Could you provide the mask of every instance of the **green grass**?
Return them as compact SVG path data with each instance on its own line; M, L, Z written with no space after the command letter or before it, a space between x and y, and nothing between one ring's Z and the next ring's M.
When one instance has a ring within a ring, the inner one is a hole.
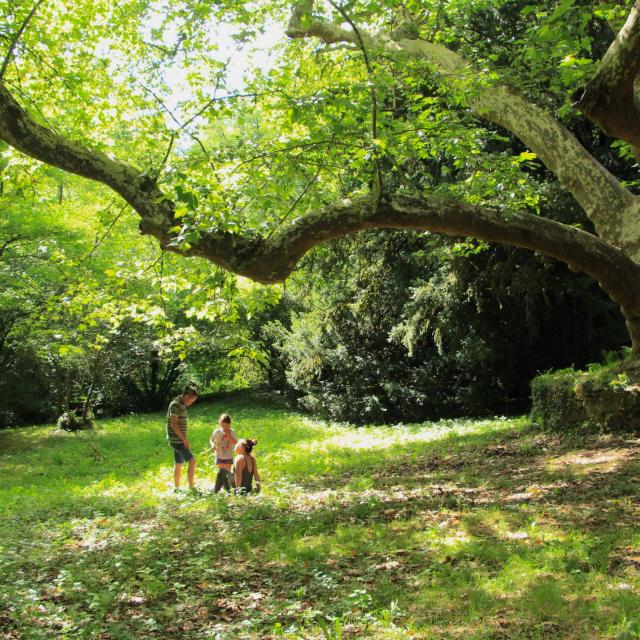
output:
M209 435L221 411L230 411L239 435L258 438L257 455L266 490L258 497L207 496L195 499L171 494L171 453L164 439L164 415L156 414L101 421L95 433L57 433L49 426L0 432L0 638L204 638L433 639L640 638L640 536L638 532L640 447L636 440L591 435L554 437L533 432L525 419L460 421L356 429L317 421L273 407L249 396L232 398L224 404L199 404L190 409L190 439L199 459L198 484L207 491L215 478L208 452Z

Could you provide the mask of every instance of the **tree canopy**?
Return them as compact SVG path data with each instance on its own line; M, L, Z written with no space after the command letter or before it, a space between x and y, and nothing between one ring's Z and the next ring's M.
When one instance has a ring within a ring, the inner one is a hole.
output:
M116 7L108 2L64 3L3 4L5 54L0 74L0 138L12 148L4 150L5 178L19 167L23 153L44 163L28 171L55 171L54 180L63 186L69 173L92 179L114 191L139 216L139 230L158 239L162 249L184 256L202 256L223 268L267 284L287 278L305 253L322 242L367 229L411 229L467 236L524 247L561 260L596 279L623 311L634 349L640 349L640 241L635 156L637 114L633 83L637 70L638 6L625 2L488 2L465 0L443 3L352 2L345 4L304 0L295 3L123 2ZM554 221L541 214L545 185L554 179L577 200L593 226ZM256 55L241 84L228 73L246 49L269 40L270 55Z

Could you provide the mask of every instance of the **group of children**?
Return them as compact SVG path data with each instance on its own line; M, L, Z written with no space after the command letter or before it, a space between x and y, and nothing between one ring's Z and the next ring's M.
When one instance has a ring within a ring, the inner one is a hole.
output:
M255 478L255 491L260 491L260 479L255 458L250 454L258 441L247 439L239 439L231 426L231 417L227 414L222 414L218 421L218 426L211 435L210 442L215 458L215 463L218 470L214 490L217 494L222 489L239 493L250 493L254 491L253 482ZM195 471L196 461L187 438L188 421L187 409L198 397L197 391L192 386L186 386L181 394L170 403L167 414L167 439L173 449L174 457L174 478L175 490L179 491L183 463L188 463L188 483L191 490L195 491Z
M211 447L215 456L215 463L218 469L214 490L217 494L223 487L227 492L234 488L236 492L245 493L251 493L253 480L255 478L257 491L260 487L260 481L255 458L251 454L253 448L258 442L250 439L238 439L236 433L231 427L231 417L227 414L222 414L218 421L218 428L213 431L210 440ZM234 451L236 456L234 461L233 455Z

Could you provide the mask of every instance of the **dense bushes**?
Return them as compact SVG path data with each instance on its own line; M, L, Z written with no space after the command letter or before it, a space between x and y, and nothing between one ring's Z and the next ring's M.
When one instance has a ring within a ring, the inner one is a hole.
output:
M52 372L45 367L43 363L31 349L17 347L5 349L5 362L11 369L0 377L1 384L0 389L0 427L10 425L39 423L55 416L55 397L53 391L53 385Z
M146 412L162 409L169 398L185 381L203 380L209 370L225 360L225 352L216 349L199 335L194 338L196 345L185 352L179 351L184 334L174 332L165 336L155 327L143 323L126 320L110 332L101 349L78 349L61 355L52 349L36 350L31 344L20 347L12 345L6 346L3 353L10 368L10 375L0 375L0 427L54 421L65 412L70 415L86 403L100 416L111 416L134 412ZM201 361L207 360L206 367Z
M271 348L271 367L282 372L289 386L300 395L300 404L316 414L357 423L419 420L444 416L523 411L528 407L530 381L539 371L597 360L602 351L619 347L626 339L625 327L617 309L590 279L570 273L563 265L511 248L458 242L428 234L392 232L344 240L316 253L305 265L306 282L313 281L312 286L299 283L289 287L286 300L290 321L279 318L256 329Z

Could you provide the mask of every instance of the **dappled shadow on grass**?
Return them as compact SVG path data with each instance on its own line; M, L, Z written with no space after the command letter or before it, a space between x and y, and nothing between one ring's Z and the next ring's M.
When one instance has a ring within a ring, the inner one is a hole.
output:
M246 499L211 496L195 499L164 494L71 495L67 504L16 515L15 528L6 528L5 547L18 549L3 560L4 575L13 577L0 589L5 627L27 637L172 638L185 637L268 638L295 628L288 637L322 638L316 621L339 617L344 638L562 638L607 638L639 608L640 537L636 535L639 455L636 441L611 438L551 438L526 429L450 435L444 430L434 439L363 449L328 447L331 472L319 472L327 461L309 462L307 473L299 472L306 456L277 468L283 483L270 486L268 495ZM309 430L307 443L318 442L318 430Z
M291 497L291 502L260 498L241 501L220 496L194 500L166 497L158 512L142 511L119 519L116 512L107 512L95 521L80 522L66 532L64 547L53 561L39 592L46 611L33 613L31 622L51 631L49 610L62 607L73 617L89 611L106 637L199 637L217 630L238 638L243 631L264 639L276 624L313 626L313 619L329 614L341 616L356 637L374 637L378 622L372 613L370 630L362 621L364 614L387 609L393 599L400 603L397 626L412 621L413 627L428 629L431 638L514 638L603 637L612 612L633 611L640 603L636 590L615 587L629 579L624 563L611 563L632 541L631 526L580 530L574 523L531 526L538 514L530 509L506 510L502 505L451 504L444 494L377 495L373 491ZM554 506L545 503L543 513L554 519ZM621 507L615 517L629 515ZM569 498L556 506L571 506Z
M262 539L262 554L272 562L271 578L279 567L300 567L288 577L289 591L298 590L300 606L325 611L341 610L348 619L348 604L365 588L370 611L386 607L396 598L415 625L430 630L424 637L531 638L581 638L610 637L610 629L640 606L634 564L620 559L638 551L634 535L638 503L625 497L634 492L638 468L635 444L619 441L616 448L627 453L607 478L585 474L572 478L568 469L549 470L548 458L573 450L582 455L612 447L610 441L593 440L588 447L525 434L510 453L504 449L511 438L498 438L485 466L476 466L483 453L471 445L438 461L419 459L403 465L403 473L384 485L390 467L385 467L373 486L361 491L322 491L300 497L286 520L276 513L254 514L254 525L246 527L238 540L246 553ZM319 580L331 585L328 590L307 600L308 584ZM344 483L354 483L352 474L343 474ZM523 485L522 469L527 469L528 484ZM546 441L548 452L540 451Z

